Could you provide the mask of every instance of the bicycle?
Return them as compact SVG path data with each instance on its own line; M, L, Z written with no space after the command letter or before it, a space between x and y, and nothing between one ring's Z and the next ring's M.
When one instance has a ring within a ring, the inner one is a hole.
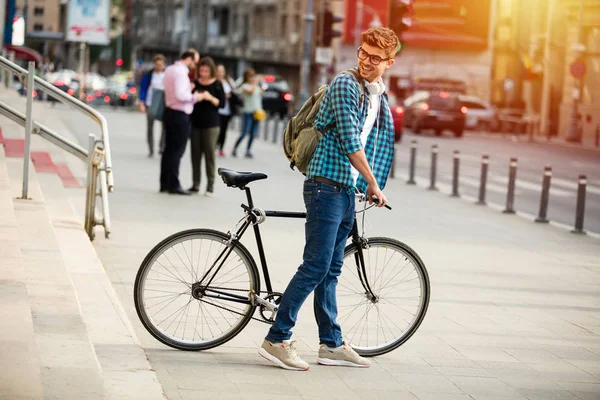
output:
M182 231L169 236L154 247L144 259L137 274L134 289L134 301L139 318L150 334L165 345L182 350L206 350L223 344L235 337L252 319L270 324L274 322L282 293L273 291L259 227L269 217L306 219L306 212L266 211L254 206L249 184L254 181L266 179L267 175L260 173L240 172L219 168L218 172L226 185L245 191L248 204L242 204L244 215L232 230L226 233L208 229L194 229ZM349 236L352 241L344 251L344 265L338 283L338 320L346 337L350 339L354 349L362 356L377 356L392 351L407 341L419 327L427 311L430 295L430 285L427 271L420 257L407 245L394 239L381 237L368 238L359 233L357 218ZM262 290L259 270L253 257L240 241L250 225L254 229L266 291ZM370 209L366 205L357 215ZM253 316L258 308L260 317ZM382 269L377 267L382 260Z

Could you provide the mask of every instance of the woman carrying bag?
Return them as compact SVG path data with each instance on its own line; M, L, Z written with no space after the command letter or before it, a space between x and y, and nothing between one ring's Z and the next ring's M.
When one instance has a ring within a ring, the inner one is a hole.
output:
M201 93L200 100L195 104L192 116L191 153L193 184L189 191L196 193L200 191L201 167L202 158L204 157L206 169L207 183L205 196L212 196L214 187L216 160L215 153L220 127L219 115L218 111L219 106L225 103L225 94L220 80L216 79L216 66L211 57L203 57L198 64L198 78L193 84L193 92Z
M266 114L262 107L262 102L263 90L259 83L254 69L249 69L245 70L243 77L244 82L241 86L241 91L243 99L243 109L242 132L240 136L237 140L231 156L237 157L237 148L245 137L250 135L248 142L246 154L246 158L252 158L251 148L258 127L259 121L266 119Z

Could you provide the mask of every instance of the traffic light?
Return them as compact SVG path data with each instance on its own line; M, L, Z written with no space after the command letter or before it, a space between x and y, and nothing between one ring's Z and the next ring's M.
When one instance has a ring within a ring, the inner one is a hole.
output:
M330 11L328 10L323 13L322 20L323 28L322 47L330 47L331 43L334 38L342 36L341 31L334 29L333 25L339 23L343 21L343 17L335 15Z
M412 16L414 15L413 4L413 0L390 0L390 12L389 16L390 25L389 27L395 32L397 36L401 38L401 34L406 30L412 25Z
M120 58L116 60L116 66L120 67L123 66L123 60L124 59Z

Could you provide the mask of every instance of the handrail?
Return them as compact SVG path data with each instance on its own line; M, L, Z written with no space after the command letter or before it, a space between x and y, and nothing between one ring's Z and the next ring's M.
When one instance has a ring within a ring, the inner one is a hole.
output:
M82 147L61 136L52 130L41 124L33 121L34 127L34 133L38 134L42 137L85 162L88 160L88 151ZM26 116L0 100L0 113L17 123L23 126L26 124Z
M34 86L47 92L53 94L51 95L65 104L69 104L74 106L82 111L97 122L100 126L101 134L101 141L103 145L105 153L104 160L104 168L106 171L106 181L108 187L108 191L113 192L114 180L112 172L112 164L107 122L106 118L100 113L86 104L76 99L49 83L38 77L34 77ZM0 56L0 67L8 70L19 77L22 82L28 75L28 71L14 63L4 57Z

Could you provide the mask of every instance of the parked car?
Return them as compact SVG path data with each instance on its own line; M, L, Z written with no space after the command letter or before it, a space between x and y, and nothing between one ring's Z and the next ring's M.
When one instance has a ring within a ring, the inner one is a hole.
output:
M472 130L476 129L479 130L489 130L495 118L495 109L489 104L475 96L459 95L459 98L463 105L467 107L467 110L465 128Z
M456 137L462 137L464 132L466 119L467 107L463 106L459 99L459 95L455 93L445 92L418 92L406 99L404 105L404 125L410 127L415 134L419 134L423 130L433 130L437 136L441 135L444 130L451 130Z
M107 92L104 96L108 96L108 103L114 107L123 106L129 107L134 106L137 98L137 90L135 86L131 83L127 81L121 80L116 80L110 79L108 87ZM102 98L106 100L106 97Z
M262 104L265 111L270 115L278 115L280 119L289 115L291 106L293 99L288 83L284 80L276 76L270 75L265 75L260 83L264 90Z
M393 106L390 105L390 111L392 115L394 123L395 139L396 143L401 141L403 132L403 125L404 109L401 105L397 105Z

